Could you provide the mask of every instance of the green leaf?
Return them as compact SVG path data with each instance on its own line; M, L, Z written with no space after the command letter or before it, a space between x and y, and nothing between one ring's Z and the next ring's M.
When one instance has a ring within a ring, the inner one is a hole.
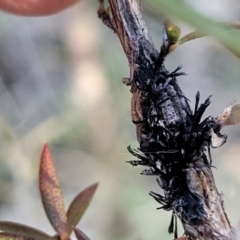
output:
M0 230L4 232L17 234L22 235L26 235L30 237L35 238L47 240L53 239L51 238L53 237L39 230L29 226L13 222L4 221L0 221Z
M67 221L69 225L75 227L82 217L84 213L89 205L94 194L98 186L98 183L95 183L86 188L81 192L77 195L71 203L68 209L67 214Z
M69 239L69 235L70 229L67 223L67 218L64 206L64 201L60 184L58 179L57 174L51 154L47 144L45 144L43 148L40 165L39 178L39 186L43 205L48 218L51 224L61 238L63 240Z

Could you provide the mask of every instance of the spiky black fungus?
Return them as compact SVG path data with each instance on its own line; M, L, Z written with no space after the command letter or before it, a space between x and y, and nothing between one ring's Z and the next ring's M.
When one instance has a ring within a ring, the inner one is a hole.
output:
M134 161L128 161L134 166L140 165L148 167L141 173L145 175L156 175L158 184L163 190L163 194L150 192L151 196L162 205L160 208L168 211L173 211L173 218L169 227L170 234L174 231L176 236L177 226L174 227L174 217L178 216L182 222L186 222L193 225L201 224L207 217L203 207L203 198L192 189L189 188L187 173L188 169L193 168L211 167L212 162L210 151L212 132L220 136L220 127L213 117L208 117L201 121L203 115L210 102L210 95L199 107L200 97L200 92L196 93L196 101L194 111L190 109L187 99L179 88L176 78L184 73L180 71L181 67L170 73L164 68L163 63L164 59L158 60L157 63L159 69L155 70L152 79L139 83L135 78L135 83L142 92L141 99L142 97L141 105L143 120L143 124L138 137L140 145L139 149L135 150L128 147L129 152L138 159ZM160 53L160 57L165 55Z

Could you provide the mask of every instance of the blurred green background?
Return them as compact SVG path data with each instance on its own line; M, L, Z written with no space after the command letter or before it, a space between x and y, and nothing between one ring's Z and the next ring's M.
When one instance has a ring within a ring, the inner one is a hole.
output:
M77 193L94 182L99 181L100 185L89 208L78 226L93 240L138 240L173 239L166 233L172 214L155 209L160 206L148 195L149 191L161 192L154 177L140 176L141 167L133 168L125 161L135 159L127 151L126 147L131 144L134 148L138 146L135 135L135 126L131 123L130 110L131 95L128 88L122 84L121 79L129 76L128 63L117 37L96 16L98 5L96 0L84 1L59 14L47 17L19 17L0 12L0 219L24 223L53 234L53 230L47 220L39 197L38 186L38 168L42 145L45 140L49 143L63 189L67 206ZM179 65L183 65L183 69L188 75L179 78L179 84L193 106L196 92L200 91L203 100L212 94L212 102L206 114L215 116L235 100L240 101L240 60L211 36L183 44L166 59L166 69L173 70ZM235 31L223 31L211 21L221 22L238 21L240 13L238 0L203 0L187 1L152 0L142 1L143 15L155 45L158 50L161 44L162 23L167 16L182 28L182 34L186 34L198 27L207 33L211 32L222 41L238 51L240 39ZM214 164L218 168L213 170L219 191L224 193L226 210L233 226L240 227L240 126L233 126L222 130L228 135L228 142L220 148L212 151Z

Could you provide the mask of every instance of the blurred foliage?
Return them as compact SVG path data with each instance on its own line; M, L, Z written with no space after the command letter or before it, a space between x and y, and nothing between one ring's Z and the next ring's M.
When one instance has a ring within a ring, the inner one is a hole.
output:
M183 21L190 24L194 27L199 31L205 34L213 36L217 39L231 51L240 58L240 46L239 41L240 35L239 31L232 31L230 32L225 30L224 26L218 24L210 19L205 17L189 6L186 2L182 0L178 1L158 0L154 0L150 3L150 7L159 13L161 13L170 17L178 18Z
M124 162L133 158L125 148L130 144L136 147L135 128L131 122L130 111L130 101L131 95L128 88L122 84L121 79L129 75L128 63L117 37L97 19L97 1L82 1L79 5L59 14L47 17L31 18L0 14L0 140L0 194L1 202L0 219L19 222L30 225L53 235L52 229L45 223L45 213L36 205L40 203L39 194L36 189L37 182L38 160L42 144L45 139L49 142L55 159L66 202L70 203L76 191L95 181L100 181L100 186L86 215L82 220L80 226L91 239L113 240L173 239L166 233L171 216L170 212L156 211L158 204L148 195L149 191L161 192L154 178L140 176L141 168L132 168ZM238 1L220 0L173 1L165 0L142 1L143 15L157 49L160 49L162 26L165 18L169 18L181 28L182 36L196 29L213 36L195 40L182 45L169 55L166 60L166 69L173 70L179 65L183 65L183 70L189 75L178 78L181 88L194 106L196 91L200 91L202 101L213 93L212 103L209 108L207 114L216 116L234 100L239 100L240 80L240 70L239 59L226 49L224 45L237 55L240 49L239 42L239 30L227 31L216 22L229 22L239 20L239 10ZM214 164L217 168L214 172L218 188L226 197L226 211L234 226L239 225L240 209L238 201L240 195L239 160L240 128L234 125L223 130L229 137L227 144L220 148L212 151Z
M7 221L0 221L0 239L4 240L9 239L16 240L20 239L24 240L31 239L54 240L69 240L72 232L74 231L75 235L78 240L91 240L80 230L76 226L87 209L96 190L99 183L92 184L78 194L71 203L67 211L65 209L62 191L58 178L57 173L48 145L45 142L40 160L39 179L39 188L43 206L48 219L57 234L53 236L51 236L46 233L39 230L23 224Z

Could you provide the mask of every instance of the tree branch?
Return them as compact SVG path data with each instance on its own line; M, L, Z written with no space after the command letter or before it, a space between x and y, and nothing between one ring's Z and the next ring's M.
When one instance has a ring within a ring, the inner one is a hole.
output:
M130 79L124 79L125 84L131 86L132 98L131 109L132 121L136 126L137 138L140 146L138 150L128 149L138 160L129 162L134 166L141 165L147 167L142 173L146 175L156 175L158 184L164 191L164 195L151 192L151 196L162 205L162 209L172 211L173 215L169 228L170 233L174 232L177 240L176 216L180 219L183 225L186 237L181 239L218 240L233 240L234 232L224 210L222 195L217 190L211 168L210 146L214 145L212 141L213 135L220 140L221 144L226 141L226 137L220 133L221 126L213 116L201 121L202 115L210 103L210 97L199 106L200 93L197 93L195 110L191 111L187 99L179 88L176 77L185 74L180 71L180 66L170 74L163 65L168 48L167 39L163 43L160 53L155 49L143 20L140 7L135 0L109 0L111 13L110 14L104 9L102 0L100 4L99 16L105 23L107 14L108 24L115 32L120 40L130 65Z

